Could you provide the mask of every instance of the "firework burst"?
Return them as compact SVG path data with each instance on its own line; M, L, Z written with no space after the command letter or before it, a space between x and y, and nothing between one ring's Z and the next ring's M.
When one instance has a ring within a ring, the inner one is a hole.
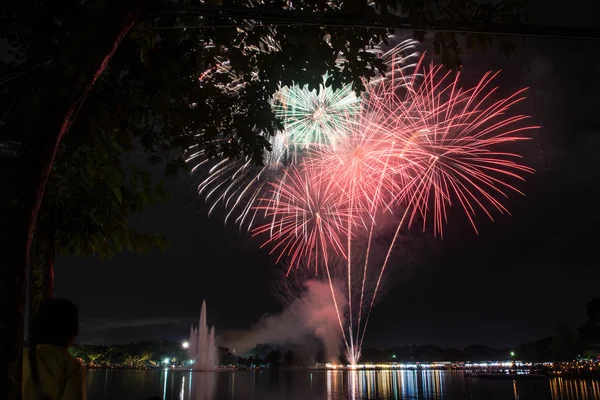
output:
M349 85L335 91L326 84L326 75L319 90L312 91L302 85L281 88L273 97L273 111L283 122L284 129L271 140L273 151L264 155L265 165L257 168L248 160L221 160L212 163L207 177L197 188L214 206L224 203L228 218L236 213L236 223L247 223L253 234L267 236L264 246L270 246L278 261L286 258L289 263L288 273L300 265L310 265L317 272L326 271L349 359L353 363L358 362L368 322L393 248L402 229L409 229L416 221L422 221L423 228L432 224L434 234L442 237L451 207L458 208L468 219L476 232L476 215L483 214L492 219L493 212L508 213L502 201L513 192L520 193L515 183L534 170L521 164L519 156L508 149L515 142L529 139L523 135L535 127L526 124L526 116L512 113L514 106L523 99L524 89L501 99L493 82L498 73L488 73L472 88L462 88L459 74L455 75L431 64L427 66L421 57L415 65L407 63L414 56L414 41L400 43L388 52L374 50L391 69L384 75L378 75L368 84L362 100L356 97ZM397 221L395 233L386 251L370 253L377 220L393 218ZM336 299L331 274L346 281L347 294ZM196 153L201 168L209 165L203 154ZM252 229L258 214L262 225ZM231 69L223 67L219 73L232 73ZM339 301L348 301L347 307L339 307Z
M388 85L404 86L406 78L411 76L415 66L415 63L419 60L420 54L417 50L418 42L411 39L401 41L387 50L383 50L386 46L382 43L372 49L367 50L376 54L384 63L388 68L388 73L383 74L379 73L369 81L369 86L373 87L380 84L385 83ZM388 41L398 41L396 35L391 35Z
M399 101L397 96L388 96L385 108L397 110L401 118L387 118L381 125L385 134L398 144L396 154L403 167L404 191L401 199L411 210L409 225L418 214L426 224L430 213L435 234L443 235L443 225L447 223L449 206L459 205L476 231L475 217L477 208L491 219L493 209L503 213L509 212L500 201L512 192L522 193L510 181L523 179L522 175L532 173L534 169L520 164L521 155L507 151L507 147L516 142L531 139L523 134L538 127L524 123L529 117L521 114L510 115L511 108L524 99L524 88L504 98L496 99L498 86L493 86L493 80L499 73L487 73L473 88L463 89L459 84L460 73L453 75L432 64L424 66L421 60L417 68L422 78L407 87L405 98Z
M212 204L207 214L212 214L219 204L223 204L226 211L225 218L225 224L231 218L235 217L235 222L241 228L246 225L251 227L258 213L252 206L264 189L267 183L280 176L282 167L291 161L283 133L278 133L269 139L272 151L264 150L263 165L258 167L249 157L242 159L235 159L225 158L215 162L201 151L192 151L196 148L189 149L186 158L186 162L194 162L198 160L196 165L192 169L192 174L198 174L202 172L206 174L197 186L198 195L203 196L206 201ZM212 162L211 167L207 165Z
M211 204L210 214L220 205L226 209L225 222L232 220L241 228L246 227L250 230L259 216L253 206L259 197L263 197L270 187L267 183L281 177L281 167L299 164L304 159L305 149L326 148L343 143L342 150L348 149L345 138L350 143L356 143L356 134L362 122L360 101L348 85L337 91L326 85L326 76L319 91L311 91L305 86L282 87L273 97L272 103L275 114L282 119L285 128L269 139L273 151L264 154L264 167L253 165L250 159L221 159L213 160L193 145L186 153L186 162L194 164L193 173L201 178L196 190ZM378 73L366 86L372 94L383 88L382 83L391 78L400 87L405 75L410 76L406 69L413 65L410 61L417 57L415 40L407 40L398 43L385 52L382 44L368 50L378 55L391 70L391 74L382 75ZM211 81L227 93L233 94L245 86L245 80L232 69L227 59L218 58L212 67L206 70L200 77L201 85ZM272 35L267 35L258 47L247 47L244 51L265 52L279 52L280 48ZM251 73L251 81L259 78L258 70ZM337 62L341 67L345 61L341 57ZM397 41L392 34L390 40Z
M301 150L309 148L315 144L321 144L334 146L346 137L352 126L353 121L360 111L360 100L352 89L352 85L345 85L337 91L327 85L327 76L323 76L323 82L318 90L310 90L307 85L296 85L280 88L276 101L273 108L276 116L282 120L284 125L289 144Z
M288 271L299 265L302 260L306 260L317 269L320 263L326 263L333 254L345 257L343 234L345 228L352 219L352 215L347 212L337 189L334 185L323 182L318 179L320 172L316 169L310 169L293 167L284 171L284 175L279 181L270 183L271 189L271 196L261 198L255 208L264 212L269 222L253 229L253 235L268 233L270 238L262 245L273 245L271 253L278 253L277 263L284 256L290 257L290 265Z
M376 109L380 108L393 117L385 116L378 125L391 142L397 143L394 157L403 172L398 175L401 179L402 192L398 200L405 208L380 270L359 341L362 345L370 313L376 298L383 274L389 261L392 250L402 227L410 227L416 216L421 216L425 228L429 217L433 220L434 234L443 235L443 226L448 220L448 208L456 204L466 215L476 232L475 215L477 208L491 219L493 208L503 213L508 212L500 200L508 197L509 191L521 193L509 180L523 180L522 174L534 173L533 169L519 163L521 156L507 151L505 147L515 142L529 139L523 132L539 128L523 122L529 117L522 115L510 115L511 107L523 99L524 88L507 97L495 100L497 87L490 85L498 73L486 73L476 86L466 89L459 86L460 74L442 73L442 69L433 65L424 66L422 58L413 77L405 80L404 96L399 96L398 88L392 80L386 95L373 97L371 106Z
M523 180L523 174L532 173L532 169L519 163L520 157L505 148L515 142L528 139L523 132L538 128L526 124L526 116L511 113L513 106L523 99L523 89L507 97L498 99L497 88L491 84L497 74L487 73L475 87L464 89L459 84L460 74L442 73L441 67L425 66L421 59L414 74L406 75L400 70L392 71L392 77L368 88L353 129L345 134L346 140L337 146L314 146L304 163L303 187L309 192L312 188L335 188L335 199L328 211L328 219L336 222L330 232L335 232L335 241L295 240L294 230L303 229L304 219L285 202L281 206L271 205L274 220L292 215L296 217L287 219L285 249L296 260L307 255L314 257L315 245L325 255L325 243L330 246L330 253L343 256L347 280L348 326L343 328L349 360L354 363L358 361L368 322L392 250L402 228L408 228L419 216L425 225L433 219L434 234L442 235L450 206L458 205L476 230L475 215L477 208L492 219L492 210L507 212L501 201L512 192L520 192L510 180ZM372 262L369 257L376 215L403 209L383 263ZM368 231L364 258L356 262L352 257L355 238L359 230ZM282 242L282 238L272 235L270 241ZM364 291L366 286L375 286L373 290Z
M348 340L343 324L343 310L339 301L328 261L336 256L346 258L344 234L352 234L345 229L354 224L352 212L346 210L345 197L340 195L340 190L330 182L319 179L323 171L317 168L303 168L293 167L288 171L284 171L284 176L277 182L271 184L272 192L269 197L260 200L256 209L264 212L271 222L253 229L253 235L269 233L269 239L261 246L272 245L271 253L278 253L277 262L285 255L290 259L287 274L293 269L305 264L313 266L317 276L320 267L325 270L341 332L347 348L353 348L352 339Z

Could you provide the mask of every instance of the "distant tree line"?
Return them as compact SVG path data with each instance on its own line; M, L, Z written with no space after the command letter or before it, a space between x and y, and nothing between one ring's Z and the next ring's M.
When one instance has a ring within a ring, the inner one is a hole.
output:
M511 350L494 348L482 345L474 344L461 349L455 348L444 348L433 345L410 345L398 346L383 350L372 349L370 348L364 349L362 359L366 362L405 362L403 363L418 362L451 361L477 361L500 360L507 359Z
M88 365L99 366L116 366L136 368L151 367L163 365L167 359L169 364L184 365L190 358L185 348L183 349L181 343L177 343L168 341L144 341L137 343L110 345L91 345L79 344L74 346L69 349L72 355L81 359Z
M180 366L190 366L191 357L181 343L166 341L142 341L136 343L109 345L93 345L79 344L68 349L72 355L80 359L89 366L98 367L147 368L160 367L165 365ZM218 347L219 363L223 365L233 365L240 368L271 367L275 368L282 367L294 367L314 365L317 359L313 357L306 356L304 351L295 351L275 348L265 345L261 345L242 356L235 356L228 348Z
M471 345L461 349L445 349L434 345L412 346L402 346L384 350L364 349L362 359L366 362L387 362L391 361L406 362L451 361L484 361L508 359L513 357L519 360L535 362L554 361L569 361L577 359L597 359L600 355L600 297L596 297L589 302L586 309L587 321L577 329L572 329L569 324L563 322L555 324L552 334L542 339L520 345L513 349L500 349L479 345ZM510 357L511 351L514 351L514 356Z
M574 330L566 323L557 323L551 336L521 345L514 349L489 347L482 345L470 345L462 349L441 347L433 345L405 345L385 349L363 348L362 362L369 363L400 362L409 363L443 361L466 361L479 362L501 360L506 360L512 357L520 360L533 362L556 361L570 361L578 358L595 359L600 355L600 296L590 301L586 309L587 320L579 329ZM76 345L70 349L71 353L89 365L98 366L116 366L134 368L148 368L157 367L167 364L181 366L189 365L190 357L180 343L167 341L143 341L143 342L120 345ZM288 348L260 345L251 351L242 355L236 355L227 348L218 347L219 361L221 365L231 365L241 368L285 368L304 367L327 362L324 349ZM343 356L338 360L342 363L347 363Z
M107 366L129 368L148 368L164 366L166 364L178 366L188 366L191 358L180 343L164 341L145 341L143 342L109 346L103 345L76 345L70 349L71 353L89 365L98 367ZM366 363L399 362L465 361L481 361L507 359L510 353L509 349L498 349L480 345L472 345L462 349L446 349L432 345L405 345L382 350L369 348L364 349L362 361ZM290 348L260 345L251 351L242 355L233 354L228 348L218 347L219 363L223 365L231 365L240 368L289 368L315 366L315 364L327 362L323 348L317 350L298 347ZM348 362L341 356L338 361L343 364Z
M589 302L586 309L587 320L582 326L575 330L567 323L562 322L555 325L551 336L519 346L516 350L519 359L537 362L546 361L569 361L577 358L590 359L597 359L600 355L600 297L596 297Z

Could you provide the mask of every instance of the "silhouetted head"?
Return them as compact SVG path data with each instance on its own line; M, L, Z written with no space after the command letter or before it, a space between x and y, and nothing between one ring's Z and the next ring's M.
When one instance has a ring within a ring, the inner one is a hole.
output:
M53 299L44 302L41 304L36 317L36 334L35 339L37 344L49 344L66 348L73 344L79 332L79 319L77 306L73 303L67 300L61 299Z

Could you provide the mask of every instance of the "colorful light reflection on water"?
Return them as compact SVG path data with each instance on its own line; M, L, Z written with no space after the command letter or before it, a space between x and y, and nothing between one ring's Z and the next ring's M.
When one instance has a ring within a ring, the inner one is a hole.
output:
M88 400L108 399L115 400L146 399L151 396L158 396L164 400L280 400L307 400L316 399L339 400L398 400L402 399L431 400L443 399L528 400L600 400L600 381L559 378L532 381L486 380L466 378L462 371L424 370L314 370L278 371L193 372L182 370L129 371L125 370L91 370L88 375Z

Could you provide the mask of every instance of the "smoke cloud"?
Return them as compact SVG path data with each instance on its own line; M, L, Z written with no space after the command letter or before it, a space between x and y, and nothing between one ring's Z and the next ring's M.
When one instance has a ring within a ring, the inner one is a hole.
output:
M309 280L304 283L304 289L280 314L266 315L261 318L254 328L247 332L238 332L237 339L226 340L229 347L235 349L236 354L243 354L260 344L281 345L299 345L307 343L312 338L316 338L321 341L325 350L327 359L332 360L336 359L339 355L341 336L338 318L332 296L331 289L328 283L316 280ZM340 290L334 284L334 291L342 317L345 313L344 305L346 301Z

